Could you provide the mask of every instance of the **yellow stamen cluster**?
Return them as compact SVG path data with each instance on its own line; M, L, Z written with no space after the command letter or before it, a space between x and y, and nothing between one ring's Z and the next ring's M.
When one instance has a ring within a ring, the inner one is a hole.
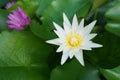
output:
M75 48L80 46L81 45L83 40L82 40L80 36L74 33L70 34L72 35L67 36L66 42L68 43L66 44L72 48Z

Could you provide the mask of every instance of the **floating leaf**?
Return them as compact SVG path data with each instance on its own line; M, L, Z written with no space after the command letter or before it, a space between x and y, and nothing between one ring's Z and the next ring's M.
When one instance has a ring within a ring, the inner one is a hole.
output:
M41 73L40 74L39 68L31 67L33 68L21 67L0 67L0 71L1 75L0 76L0 80L48 80L48 78Z
M36 37L31 33L27 31L17 31L9 32L5 31L1 33L0 38L0 66L38 66L42 64L46 64L47 60L47 58L49 54L52 50L52 48L46 44L44 43Z
M0 7L6 6L5 5L9 2L13 0L4 0L0 1Z
M120 54L120 49L118 44L120 43L120 38L114 35L107 32L106 32L102 34L99 34L94 40L94 42L97 42L98 44L98 42L103 45L103 47L98 49L94 49L91 51L87 51L86 54L87 52L86 56L87 54L87 59L91 58L89 59L91 60L88 60L94 64L98 65L103 68L113 68L119 65L120 65L119 60L120 62L120 56L119 52Z
M31 32L25 31L13 31L11 32L5 31L0 34L0 74L1 72L0 79L3 80L48 80L50 72L49 68L48 67L47 60L48 62L48 56L52 51L53 50L50 46L46 44L37 37L32 34Z
M51 74L51 79L49 80L100 80L99 75L99 73L97 69L96 69L92 66L88 64L85 66L84 67L80 65L80 63L75 59L73 59L70 63L62 65L63 66L59 66L54 69Z
M108 31L117 35L120 36L120 23L107 23L106 27L105 25L106 30L108 30Z
M107 80L120 80L120 75L119 77L120 73L120 66L113 69L100 69L101 72Z
M109 8L107 12L106 10L106 14L105 14L107 18L115 21L119 21L120 23L120 17L119 19L120 13L119 15L120 11L120 5L119 7L120 3L116 3L118 4L114 4L112 8L111 6L110 10Z
M0 31L7 29L7 25L6 21L8 18L7 19L8 12L4 10L0 10Z

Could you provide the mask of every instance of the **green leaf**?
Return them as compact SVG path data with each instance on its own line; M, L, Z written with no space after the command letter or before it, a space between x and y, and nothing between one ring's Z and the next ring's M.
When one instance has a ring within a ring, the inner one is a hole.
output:
M33 68L19 67L0 67L0 72L1 76L0 74L0 80L48 80L47 76L46 78L41 72L40 74L39 68L31 67Z
M104 45L103 46L102 48L93 49L92 51L86 51L87 60L88 58L91 63L92 61L92 63L97 65L103 68L113 68L119 65L120 65L120 53L119 55L120 51L120 48L118 44L120 43L120 38L114 35L107 32L100 34L94 39L94 42Z
M105 27L106 29L107 30L112 33L116 34L116 35L120 36L120 23L107 23Z
M109 8L107 12L106 10L106 14L105 14L108 19L112 19L111 20L120 22L120 17L119 19L120 13L119 15L120 11L120 5L119 7L120 3L116 3L118 4L114 4L112 8L111 6L110 10Z
M27 1L22 1L24 2L20 1L16 3L21 6L30 17L33 17L35 14L39 4L38 3L34 1L29 0Z
M78 15L76 16L79 18L86 18L88 15L93 3L93 0L90 1L90 0L89 1L85 3L82 5L81 4L81 8L78 12L74 13Z
M33 19L30 25L31 31L36 35L39 37L43 36L48 37L54 36L52 37L55 37L54 33L50 33L53 31L49 31L49 28L48 30L46 26L48 25L45 26L44 24L44 26L40 25L40 23L38 21L34 20ZM41 28L45 29L44 30L43 32ZM47 33L46 34L46 32L47 32ZM51 35L51 36L50 36L50 35Z
M104 76L104 78L105 76L107 80L120 80L120 66L113 69L100 69L101 72Z
M45 39L45 40L55 38L56 36L54 32L53 31L54 27L52 23L53 23L53 21L60 25L64 24L61 22L63 22L63 18L62 16L63 12L67 14L65 15L67 15L69 19L73 19L72 18L75 13L77 13L81 12L82 13L78 15L81 17L84 17L87 13L91 6L93 2L93 0L87 0L89 1L81 0L65 0L67 1L59 0L55 0L57 1L52 1L50 5L46 8L45 9L43 13L41 18L42 24L40 29L38 30L42 33L48 34L46 35L40 34L38 33L39 37ZM37 30L37 28L34 32L37 32L39 31L35 31ZM83 10L84 7L84 12ZM34 28L36 28L35 26Z
M85 0L66 0L66 2L65 2L62 0L56 0L58 1L53 1L50 5L43 13L43 19L44 17L43 21L47 22L51 24L52 24L53 21L59 24L62 24L63 19L62 21L63 17L62 16L63 12L67 14L66 15L68 16L68 18L72 19L73 15L78 12L80 11L84 11L82 9L86 6L88 7L89 9L91 7L93 0L83 1ZM87 5L91 5L89 6L87 6ZM84 15L85 17L85 14Z
M89 56L92 57L93 60L90 61L95 61L97 65L98 65L103 68L113 68L120 65L119 60L120 62L120 54L119 56L120 49L118 43L120 43L120 38L112 34L108 33L103 33L105 34L98 35L100 36L95 39L96 41L101 43L102 45L103 43L103 48L97 49L95 51L95 48L93 52L92 50L93 53L87 55L91 55ZM105 15L107 19L108 20L106 26L105 24L105 29L110 32L115 34L119 36L120 34L120 26L119 22L120 22L119 16L120 16L119 14L120 10L120 6L118 5L120 5L119 1L115 0L117 1L113 1L112 5L111 2L108 7L110 8L106 11Z
M6 5L7 3L11 1L12 0L4 0L0 1L0 7L2 7Z
M104 4L110 0L94 0L94 3L91 10L93 10L97 9Z
M48 56L49 54L52 50L52 48L43 42L38 38L34 36L31 32L25 31L15 31L11 32L5 31L1 33L0 38L0 66L39 66L43 64L46 65Z
M0 80L48 80L50 72L50 68L49 70L47 62L48 60L48 56L53 50L50 46L46 44L37 37L32 34L31 32L25 31L13 31L11 32L5 31L0 34L0 71L1 75L0 76Z
M37 10L36 14L37 16L41 16L41 15L44 11L49 5L53 0L35 0L38 1L40 3L39 8Z
M8 18L7 19L8 12L4 10L0 10L0 31L7 29L7 26L6 21Z
M56 67L52 72L51 75L51 79L49 80L100 80L99 75L99 74L98 70L94 68L94 67L89 64L86 64L84 67L82 66L81 65L76 59L73 59L72 61L67 64L65 64L61 66Z
M116 35L120 36L120 26L119 21L120 23L120 17L119 19L120 13L119 15L120 11L120 6L118 5L120 5L119 1L118 3L114 3L113 6L108 9L108 12L107 10L105 16L107 17L108 21L108 22L105 27L106 29L107 30L112 33L116 34Z

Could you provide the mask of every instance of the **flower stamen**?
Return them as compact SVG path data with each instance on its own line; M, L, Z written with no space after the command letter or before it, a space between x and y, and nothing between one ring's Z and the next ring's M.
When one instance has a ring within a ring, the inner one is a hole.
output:
M70 34L72 35L67 36L67 37L66 41L68 46L72 48L76 48L80 46L81 45L83 40L82 40L80 36L74 33Z

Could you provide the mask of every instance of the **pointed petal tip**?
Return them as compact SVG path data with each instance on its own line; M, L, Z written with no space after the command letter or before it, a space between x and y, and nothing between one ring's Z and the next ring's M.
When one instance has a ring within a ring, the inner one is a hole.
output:
M52 30L56 33L58 31L56 30Z
M96 48L103 47L103 45L99 44L98 45L97 43Z
M82 61L78 60L81 65L84 66L85 66L84 61Z
M79 62L82 66L84 66L84 62L83 55L83 51L81 49L78 54L77 52L75 55L75 57Z
M54 21L53 24L56 30L57 30L57 25Z
M98 20L94 20L92 23L95 25L97 21Z
M97 20L93 20L96 22L97 22Z
M70 55L69 58L72 59L74 55Z
M82 18L81 21L84 21L86 19Z
M56 30L60 31L64 31L63 30L61 27L61 25L60 27L57 23L53 22L53 24Z
M65 22L69 23L69 20L66 14L64 12L63 15L63 22Z
M53 24L55 27L59 25L55 22L53 22Z
M54 41L54 39L45 41L47 43L51 44L55 44Z
M71 24L68 18L64 12L63 14L63 26L64 24L64 23L68 25L69 26L71 26Z
M70 51L69 53L69 57L71 60L74 56L75 55L74 52Z
M67 17L65 13L63 11L63 18L65 21Z
M87 24L94 27L97 21L98 20L95 20L93 21L89 24Z
M74 13L73 20L77 20L77 15L75 14Z
M49 43L49 40L46 40L48 41L44 41L47 43Z
M94 48L98 48L103 47L103 45L95 43L93 43L91 47Z
M67 60L68 59L68 55L66 53L65 54L63 50L63 54L61 60L61 65L63 65Z
M57 53L61 51L57 50L56 50Z
M85 64L83 63L80 64L83 66L85 66Z
M76 14L74 14L72 22L72 28L73 30L77 30L78 24L78 20Z
M61 60L61 63L60 64L62 65L66 62Z
M84 66L85 66L84 60L78 60L81 65Z
M84 26L84 18L82 18L79 24L80 29L82 29Z
M58 46L62 44L59 42L59 38L54 38L56 39L47 40L46 42L50 44L57 45L58 45Z
M16 7L18 8L18 11L23 12L24 12L20 6Z
M74 13L74 17L77 17L76 13L75 15Z
M78 23L78 21L77 16L75 13L73 17L73 22L76 21L77 21L76 23Z
M84 20L86 19L82 18L80 22L80 23L84 25Z
M99 47L103 47L103 45L99 44Z
M88 33L90 33L94 27L97 21L95 19L94 21L85 26L85 31Z
M53 26L54 25L57 23L53 22Z
M62 65L65 63L61 62L61 66Z
M61 44L58 49L57 48L56 52L62 52L64 48L63 44L62 46Z
M66 16L65 12L63 12L63 16Z

